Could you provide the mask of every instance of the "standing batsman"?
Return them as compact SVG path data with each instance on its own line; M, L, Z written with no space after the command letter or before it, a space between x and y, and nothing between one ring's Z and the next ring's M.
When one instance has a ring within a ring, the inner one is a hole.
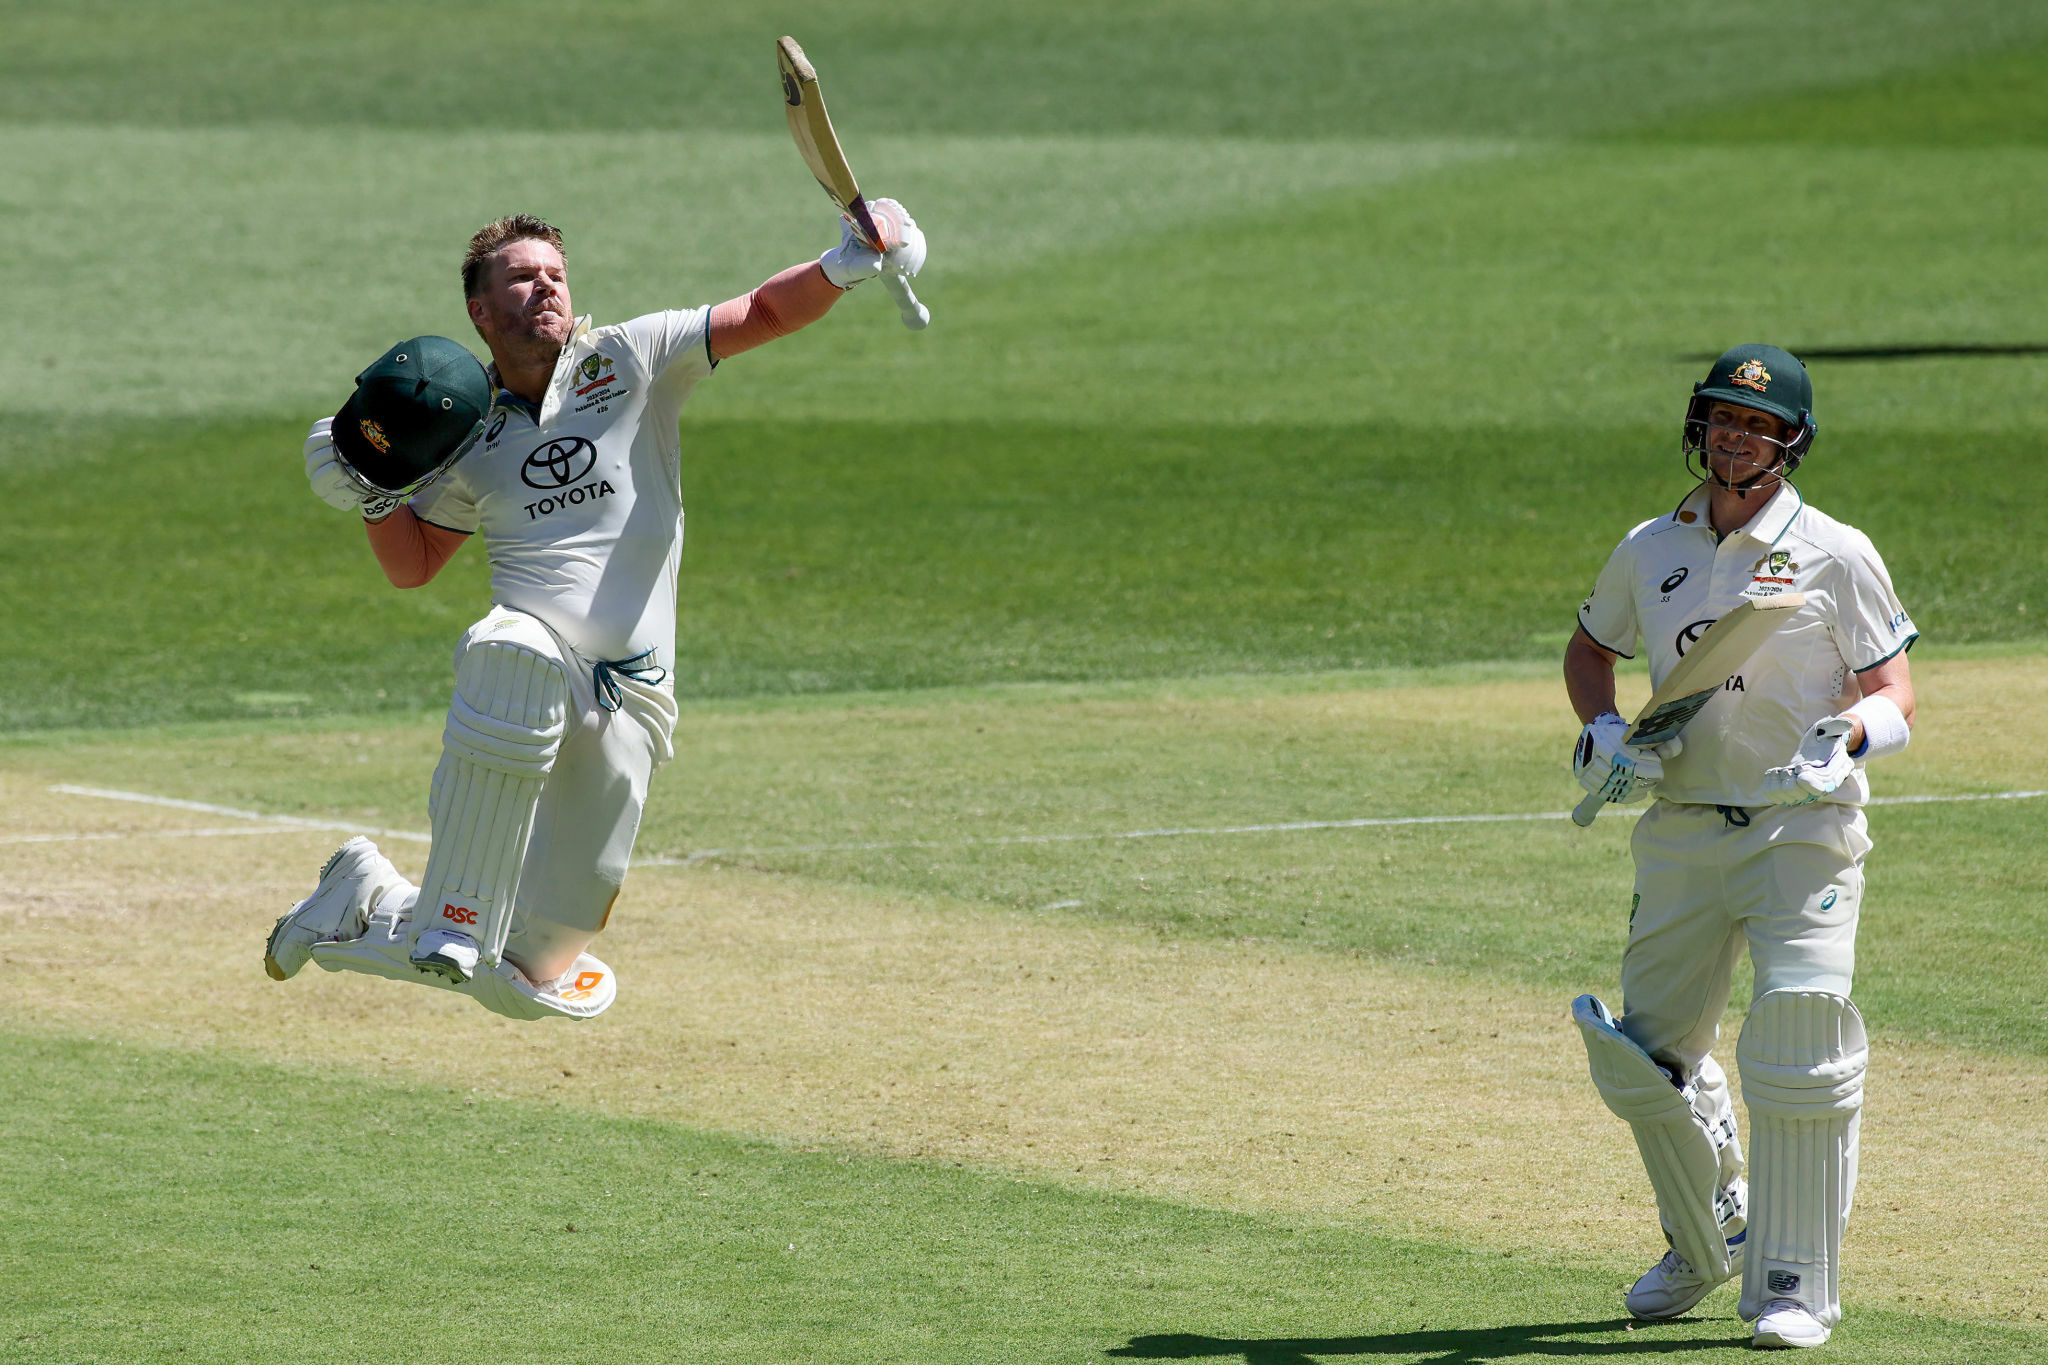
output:
M1741 1276L1739 1311L1760 1347L1819 1346L1838 1322L1840 1247L1853 1196L1867 1036L1850 994L1867 837L1865 763L1903 750L1915 710L1906 653L1917 635L1869 538L1809 507L1788 479L1814 442L1811 381L1800 361L1779 348L1747 344L1726 352L1693 391L1681 447L1699 486L1672 512L1637 525L1612 553L1584 605L1564 662L1568 697L1584 726L1573 760L1585 790L1656 799L1632 832L1635 893L1622 969L1620 1018L1589 994L1574 1003L1595 1083L1608 1106L1634 1128L1671 1250L1628 1291L1627 1309L1643 1320L1682 1316L1725 1280ZM1806 599L1663 753L1633 749L1615 705L1615 661L1645 647L1654 685L1712 622L1744 598L1797 591ZM1711 1056L1737 958L1747 944L1755 991L1735 1052L1751 1122L1748 1185L1726 1076Z
M283 981L308 963L441 985L513 1018L594 1017L616 996L613 973L585 948L604 926L625 876L652 774L671 756L678 561L683 544L678 417L683 402L720 362L814 322L854 285L890 272L913 276L925 261L924 237L898 203L872 203L884 240L876 251L843 224L840 245L728 302L598 327L573 313L561 234L534 216L502 217L472 237L461 270L469 317L494 359L488 372L458 344L430 336L400 344L359 377L357 390L335 418L316 421L304 448L309 479L323 501L363 516L372 550L394 586L424 585L478 532L490 553L492 607L455 645L455 685L430 795L432 843L422 883L414 888L366 838L349 839L322 870L316 890L279 920L264 948L267 973Z

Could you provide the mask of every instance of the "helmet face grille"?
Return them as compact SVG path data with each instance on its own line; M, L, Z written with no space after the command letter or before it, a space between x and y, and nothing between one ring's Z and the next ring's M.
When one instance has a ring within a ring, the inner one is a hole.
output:
M1722 486L1745 488L1770 475L1788 476L1796 470L1811 447L1817 428L1809 414L1800 413L1789 438L1779 439L1744 429L1718 427L1707 417L1714 403L1727 401L1700 393L1690 401L1683 427L1681 448L1688 470L1699 481ZM1722 485L1708 463L1712 434L1715 430L1737 431L1745 439L1765 442L1780 453L1770 466L1755 466L1757 474L1737 485Z
M1689 471L1704 481L1718 483L1707 464L1709 449L1708 413L1714 404L1721 403L1767 413L1791 427L1789 438L1771 441L1784 453L1774 467L1755 476L1760 479L1767 473L1790 475L1809 451L1816 436L1811 379L1804 365L1786 350L1770 345L1746 344L1729 349L1713 363L1706 378L1694 386L1682 433L1682 449Z

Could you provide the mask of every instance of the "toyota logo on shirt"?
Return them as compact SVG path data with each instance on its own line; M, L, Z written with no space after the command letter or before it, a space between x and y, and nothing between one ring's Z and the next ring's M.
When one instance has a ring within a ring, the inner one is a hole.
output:
M583 478L590 472L596 462L597 452L593 442L583 438L561 438L544 443L526 456L520 472L523 482L539 491L565 488Z

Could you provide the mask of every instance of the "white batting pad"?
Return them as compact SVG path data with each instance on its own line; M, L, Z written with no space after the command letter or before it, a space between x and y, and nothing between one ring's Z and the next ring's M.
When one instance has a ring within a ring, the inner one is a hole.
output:
M466 635L444 735L443 756L435 771L430 798L432 845L413 919L415 936L433 928L466 933L478 940L486 969L501 959L538 798L564 735L569 691L559 645L540 623L520 613L497 608Z
M580 954L568 972L556 980L538 985L532 983L509 962L501 960L489 974L481 974L471 983L469 993L488 1009L508 1017L534 1019L560 1016L580 1020L593 1018L610 1007L617 995L616 976L606 964L587 952Z
M1752 1233L1738 1311L1744 1320L1754 1320L1772 1299L1790 1299L1803 1303L1828 1329L1839 1323L1839 1250L1853 1199L1862 1090L1868 1055L1867 1034L1857 1009L1846 997L1823 991L1782 989L1766 993L1753 1006L1737 1044L1743 1093L1751 1116L1753 1168Z
M1662 1225L1673 1246L1699 1274L1726 1280L1733 1272L1731 1244L1742 1242L1746 1226L1746 1193L1742 1175L1742 1156L1724 1076L1709 1059L1702 1062L1699 1076L1681 1090L1636 1042L1618 1030L1610 1011L1593 995L1575 999L1571 1012L1585 1039L1592 1079L1610 1110L1630 1125L1657 1198Z
M317 943L311 958L326 971L354 971L393 979L416 982L468 995L488 1010L519 1021L563 1017L580 1020L593 1018L609 1007L617 996L617 980L608 965L584 952L563 977L536 987L510 963L502 960L467 983L458 984L414 966L410 960L410 939L405 918L377 914L370 919L368 931L358 939Z

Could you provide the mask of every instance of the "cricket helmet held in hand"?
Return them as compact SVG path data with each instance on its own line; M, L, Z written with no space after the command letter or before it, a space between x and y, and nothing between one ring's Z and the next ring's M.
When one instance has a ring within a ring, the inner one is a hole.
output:
M1728 350L1714 362L1706 379L1696 384L1687 408L1682 445L1689 461L1704 454L1707 440L1707 414L1714 403L1725 403L1767 413L1785 422L1791 430L1782 444L1785 457L1773 473L1790 474L1807 454L1817 433L1811 379L1804 365L1787 351L1771 345L1745 344Z
M367 492L381 497L406 498L432 482L471 449L483 433L493 411L496 390L483 365L465 346L442 336L420 336L397 344L357 376L355 391L336 415L331 433L342 469Z

